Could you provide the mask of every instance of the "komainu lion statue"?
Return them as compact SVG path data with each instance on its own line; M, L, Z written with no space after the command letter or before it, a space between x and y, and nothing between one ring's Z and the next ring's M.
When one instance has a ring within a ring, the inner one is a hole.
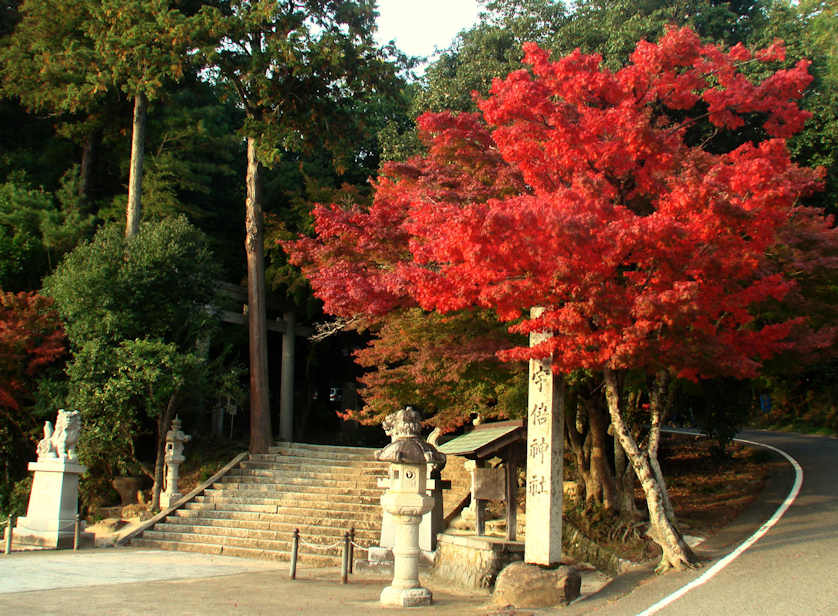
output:
M44 431L44 437L39 443L37 448L38 460L53 458L64 459L75 461L77 457L75 449L79 439L81 424L80 412L76 410L71 411L59 409L54 430L50 421L45 422Z

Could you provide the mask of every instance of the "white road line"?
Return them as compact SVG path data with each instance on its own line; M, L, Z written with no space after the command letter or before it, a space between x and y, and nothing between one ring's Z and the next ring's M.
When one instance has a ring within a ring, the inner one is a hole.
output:
M733 439L739 442L769 449L779 454L789 461L795 472L795 479L791 490L784 501L768 521L763 524L760 528L733 551L719 561L702 575L641 612L636 616L651 616L672 603L690 591L702 585L711 579L769 531L781 518L797 497L801 488L803 480L803 471L799 463L787 453L773 446L762 443L741 439Z

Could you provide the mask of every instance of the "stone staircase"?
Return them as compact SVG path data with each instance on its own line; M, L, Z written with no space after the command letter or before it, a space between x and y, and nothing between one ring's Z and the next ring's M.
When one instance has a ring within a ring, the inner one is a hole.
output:
M155 548L279 560L290 560L292 535L295 528L300 529L299 561L301 565L322 567L341 566L341 545L324 550L307 547L305 543L326 546L341 542L345 532L354 526L356 543L365 546L379 544L382 517L380 497L384 490L377 485L378 479L387 476L387 464L374 461L373 449L286 443L272 447L268 454L252 454L189 502L131 540L131 545ZM364 559L367 554L356 550L356 557Z

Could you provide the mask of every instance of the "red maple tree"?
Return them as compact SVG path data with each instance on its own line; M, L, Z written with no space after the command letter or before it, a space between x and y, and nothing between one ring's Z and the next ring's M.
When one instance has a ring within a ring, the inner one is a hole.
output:
M740 44L725 52L686 29L670 29L657 44L640 42L627 67L613 72L601 67L601 56L573 53L555 62L535 44L525 45L525 63L531 67L496 81L480 108L488 130L475 115L421 117L419 126L434 136L427 156L381 170L374 206L367 211L317 210L317 237L291 247L329 311L338 314L378 314L415 302L424 309L444 312L476 307L490 308L518 334L549 330L552 336L537 346L503 350L504 359L550 358L557 374L586 369L603 374L610 419L647 496L652 536L662 547L661 568L690 566L692 556L666 511L665 488L651 451L640 449L623 421L621 374L629 370L646 372L663 384L669 376L754 376L766 358L800 344L804 315L769 320L759 307L782 301L795 289L795 280L769 256L804 227L834 236L832 221L804 212L799 200L820 185L821 171L799 167L791 161L784 139L800 129L809 115L796 104L810 80L805 60L754 83L741 71L745 63L781 60L784 47L778 42L754 55ZM715 152L714 140L696 141L692 129L701 122L735 139L737 129L758 118L766 138ZM659 424L656 395L651 393L652 426ZM825 345L826 336L809 335L807 344ZM545 308L536 319L529 316L533 307Z
M20 414L24 402L32 397L33 379L38 372L61 356L65 350L65 335L59 318L53 307L53 301L34 292L11 293L0 290L0 413L23 435L31 438L32 422Z

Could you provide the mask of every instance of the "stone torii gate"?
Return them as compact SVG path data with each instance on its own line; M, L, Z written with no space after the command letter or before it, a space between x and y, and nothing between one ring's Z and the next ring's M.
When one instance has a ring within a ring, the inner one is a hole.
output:
M308 337L312 335L314 330L310 327L297 325L295 313L286 311L283 316L272 319L267 319L267 330L282 333L281 385L280 390L280 405L279 440L290 442L294 440L294 391L295 341L297 336ZM247 301L247 289L240 286L221 282L216 283L222 293L242 303L244 309L241 313L225 310L219 310L221 321L247 326L248 322L246 317Z

